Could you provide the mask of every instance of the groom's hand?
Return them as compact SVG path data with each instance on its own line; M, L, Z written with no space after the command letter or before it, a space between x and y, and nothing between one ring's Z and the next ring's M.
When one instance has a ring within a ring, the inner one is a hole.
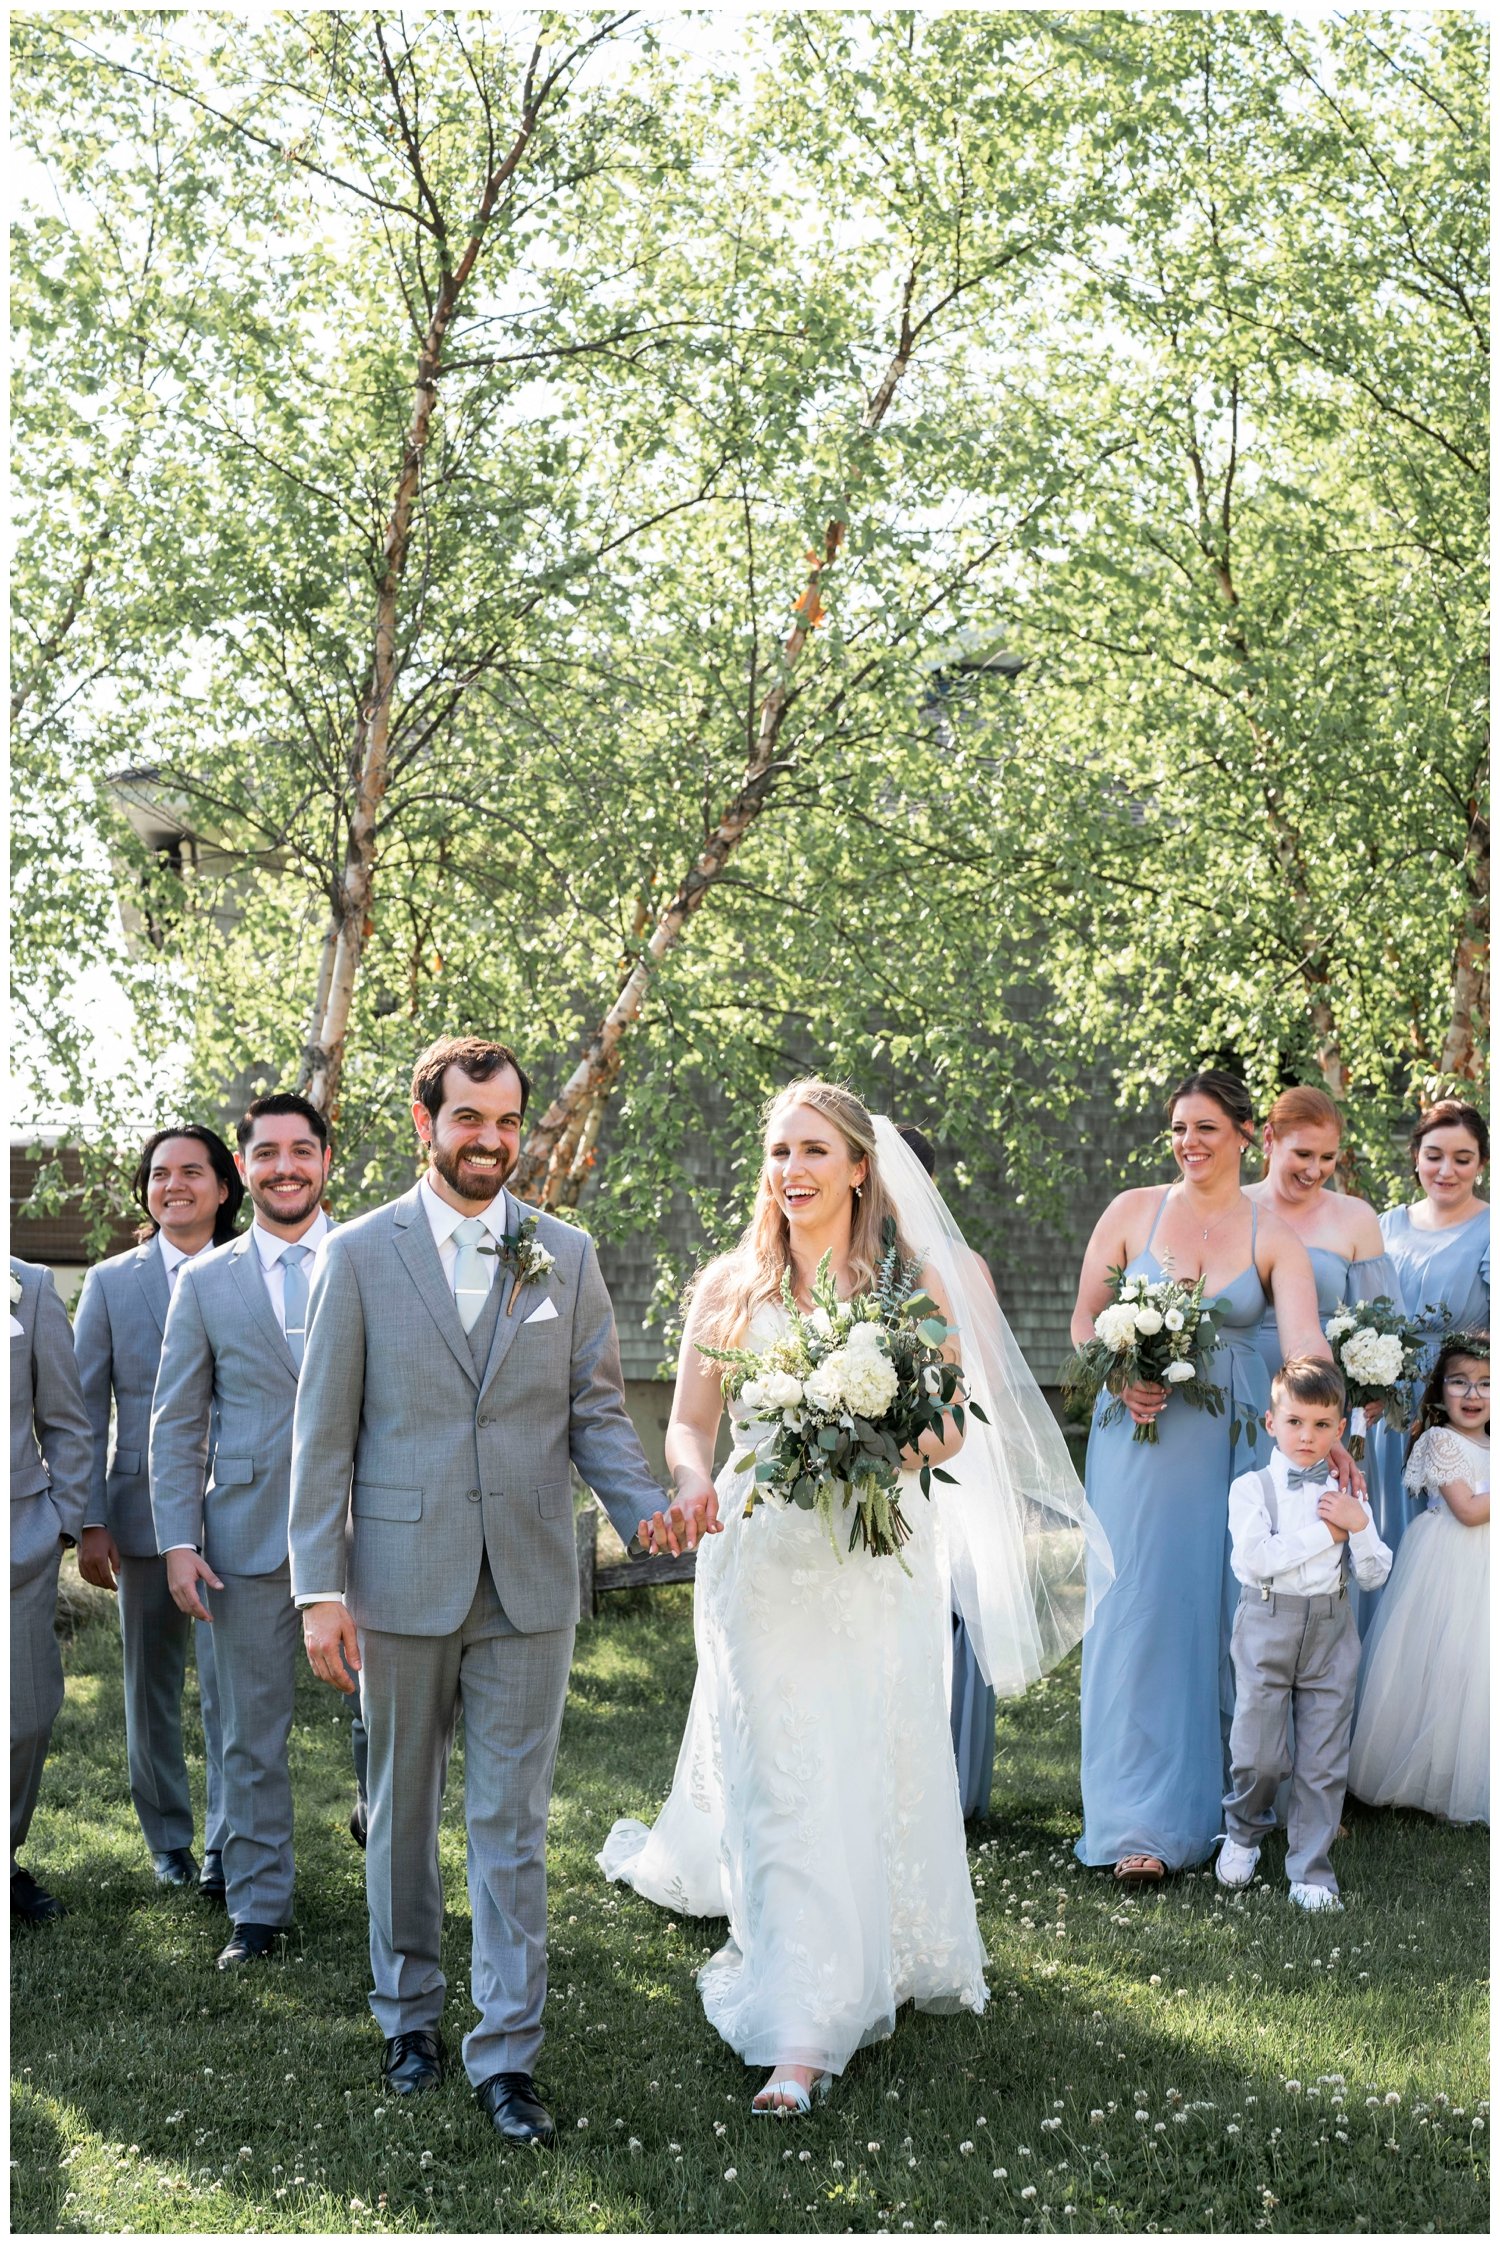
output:
M354 1692L357 1686L352 1672L360 1669L357 1630L342 1599L325 1599L304 1607L302 1617L305 1646L311 1667L319 1679L346 1694Z
M664 1513L659 1511L639 1524L638 1537L643 1548L653 1556L669 1551L675 1557L683 1550L693 1551L702 1535L723 1532L718 1518L717 1493L711 1487L697 1497L679 1497Z

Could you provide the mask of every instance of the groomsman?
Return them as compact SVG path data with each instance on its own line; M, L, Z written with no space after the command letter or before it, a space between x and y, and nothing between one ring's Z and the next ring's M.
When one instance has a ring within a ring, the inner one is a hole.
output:
M313 1671L346 1692L360 1670L369 1740L370 1817L366 1863L375 2013L386 2039L382 2075L397 2094L432 2089L443 2067L439 1813L457 1709L463 1705L474 2000L480 2015L463 2051L481 2105L503 2139L548 2145L555 2128L533 2085L545 1991L545 1824L578 1608L571 1475L574 1466L599 1494L627 1542L662 1503L624 1406L613 1314L588 1236L519 1206L502 1189L517 1156L528 1081L506 1046L467 1037L441 1041L420 1058L413 1080L413 1117L431 1164L415 1190L337 1230L319 1264L296 1416L292 1519L293 1582Z
M331 1162L326 1120L296 1094L276 1094L253 1102L238 1128L237 1163L255 1213L248 1233L183 1269L168 1317L150 1430L150 1501L172 1595L181 1611L212 1625L222 1727L225 1879L233 1935L217 1959L221 1970L266 1958L293 1916L292 1800L288 1762L298 1644L297 1616L291 1601L287 1541L292 1428L313 1260L331 1226L321 1204Z
M169 1302L183 1266L233 1237L244 1190L229 1149L215 1131L194 1124L161 1128L148 1140L137 1166L133 1188L151 1227L143 1244L94 1266L85 1279L73 1325L78 1367L93 1437L92 1485L78 1558L82 1578L117 1594L124 1664L126 1740L132 1798L159 1885L185 1889L199 1874L191 1851L194 1822L182 1736L181 1704L193 1622L173 1603L154 1531L147 1468L150 1414ZM211 1633L199 1626L196 1647L207 1772L207 1810L200 1889L209 1899L224 1899L219 1731Z
M64 1914L63 1905L15 1861L32 1821L53 1724L64 1697L63 1668L54 1626L61 1552L82 1530L89 1489L92 1439L78 1379L68 1319L48 1270L10 1257L10 1452L11 1544L10 1656L11 1814L11 1911L13 1921L37 1925Z

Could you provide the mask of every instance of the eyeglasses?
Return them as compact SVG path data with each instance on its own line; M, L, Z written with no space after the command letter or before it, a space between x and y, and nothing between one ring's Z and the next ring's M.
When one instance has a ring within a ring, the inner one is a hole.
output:
M1451 1374L1445 1376L1444 1389L1456 1392L1460 1391L1466 1396L1474 1396L1488 1399L1490 1391L1490 1383L1488 1379L1472 1381L1462 1375Z

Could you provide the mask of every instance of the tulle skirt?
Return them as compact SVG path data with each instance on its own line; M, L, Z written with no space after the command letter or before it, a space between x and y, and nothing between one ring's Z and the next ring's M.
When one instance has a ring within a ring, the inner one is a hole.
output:
M1456 1822L1489 1822L1489 1657L1488 1526L1466 1527L1445 1506L1419 1514L1407 1528L1365 1644L1349 1768L1349 1791L1373 1804L1409 1806Z
M987 1996L949 1723L949 1608L933 1509L910 1484L903 1505L915 1531L904 1560L835 1553L817 1516L767 1503L743 1519L744 1481L721 1481L724 1532L700 1545L695 1591L696 1683L671 1793L652 1829L633 1819L616 1823L598 1859L607 1874L677 1912L729 1919L729 1938L698 1976L707 2019L748 2064L795 2062L839 2073L857 2048L889 2033L903 2001L936 2011L983 2010Z

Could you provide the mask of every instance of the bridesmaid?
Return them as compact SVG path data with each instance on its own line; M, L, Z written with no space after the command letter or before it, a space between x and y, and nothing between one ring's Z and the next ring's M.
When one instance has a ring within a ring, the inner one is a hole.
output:
M1171 1093L1167 1109L1178 1182L1120 1193L1098 1220L1084 1259L1071 1333L1078 1344L1092 1336L1093 1321L1111 1297L1109 1267L1207 1282L1207 1294L1228 1299L1210 1374L1226 1392L1227 1412L1219 1417L1170 1400L1161 1386L1141 1385L1125 1391L1126 1415L1106 1428L1098 1423L1110 1399L1101 1395L1088 1445L1085 1487L1115 1554L1116 1578L1083 1645L1081 1781L1085 1829L1074 1851L1086 1865L1113 1865L1118 1879L1147 1883L1206 1859L1222 1829L1226 1730L1234 1693L1227 1641L1238 1590L1228 1567L1227 1498L1231 1478L1268 1454L1264 1433L1231 1441L1231 1425L1252 1411L1257 1428L1269 1401L1269 1379L1255 1336L1272 1303L1283 1354L1331 1355L1318 1323L1316 1286L1307 1250L1276 1208L1253 1202L1240 1187L1240 1164L1253 1139L1253 1110L1243 1083L1219 1070L1194 1073ZM1156 1445L1134 1442L1135 1424L1160 1418ZM1342 1482L1352 1475L1346 1452L1334 1452Z
M1489 1205L1477 1195L1490 1150L1486 1122L1474 1105L1452 1098L1436 1102L1422 1115L1409 1139L1410 1160L1423 1197L1411 1204L1391 1206L1379 1219L1387 1250L1400 1282L1406 1313L1420 1324L1426 1337L1420 1378L1429 1376L1443 1335L1452 1328L1490 1329ZM1415 1508L1402 1487L1408 1433L1382 1425L1373 1432L1368 1447L1371 1510L1381 1538L1395 1552ZM1366 1596L1358 1610L1362 1632L1375 1606Z
M1400 1283L1373 1208L1363 1199L1327 1188L1337 1161L1342 1134L1342 1115L1330 1094L1312 1085L1296 1085L1279 1094L1262 1128L1265 1171L1261 1179L1247 1188L1247 1198L1283 1218L1308 1250L1316 1285L1319 1324L1324 1326L1339 1307L1387 1295L1402 1308ZM1283 1360L1274 1309L1268 1309L1257 1336L1268 1375L1274 1374Z

